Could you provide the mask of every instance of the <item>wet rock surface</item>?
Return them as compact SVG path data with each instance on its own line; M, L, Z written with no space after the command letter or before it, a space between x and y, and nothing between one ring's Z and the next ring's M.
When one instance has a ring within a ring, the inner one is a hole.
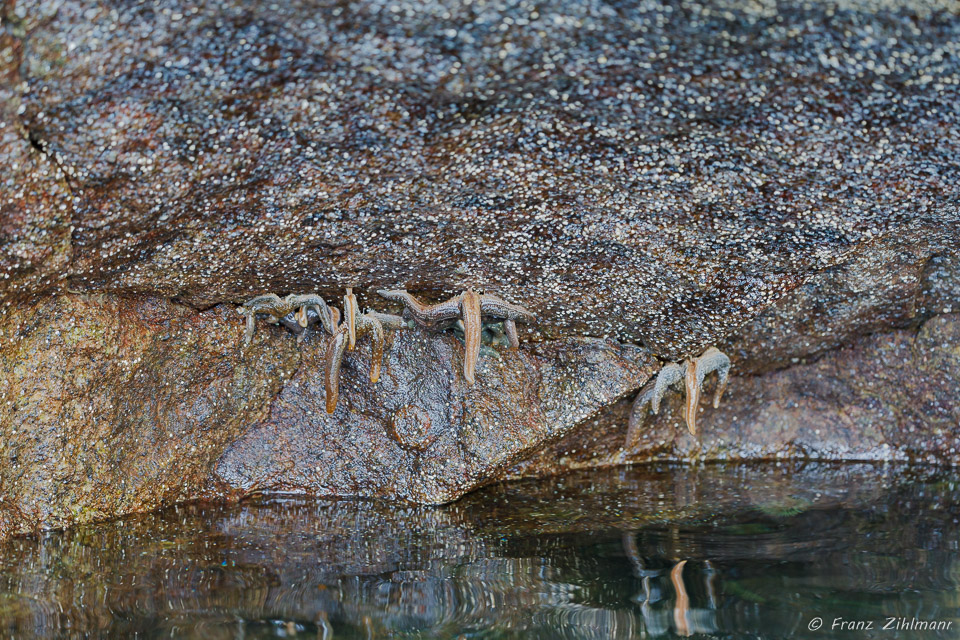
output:
M6 318L14 339L0 354L0 489L5 508L0 509L0 532L7 533L95 520L222 492L209 483L210 470L224 448L248 425L262 417L271 399L296 368L297 356L293 341L257 342L241 354L234 313L222 308L203 314L162 300L108 296L56 296L31 307L20 307Z
M682 395L668 392L659 415L646 415L640 438L634 443L626 442L626 423L631 404L627 400L512 470L513 477L532 476L564 470L655 460L720 460L806 458L825 460L890 460L957 465L960 442L960 404L957 397L960 364L960 313L933 317L916 330L902 330L863 337L810 363L758 375L733 375L723 402L715 409L703 401L697 421L699 433L696 437L689 435L684 424Z
M0 1L0 223L0 488L3 532L85 521L199 496L235 496L272 489L443 502L497 478L655 458L730 458L796 455L956 462L957 411L954 319L960 305L959 11L953 3L550 3L319 2L306 4L17 2ZM531 308L539 322L521 328L521 350L485 353L474 388L462 384L462 346L453 334L391 333L382 382L369 386L369 343L347 355L337 413L324 413L321 339L312 333L301 344L282 329L259 324L253 346L242 349L242 325L230 305L264 293L318 292L332 302L354 287L361 306L398 312L373 292L402 286L433 303L474 286ZM721 407L702 412L700 439L673 435L681 401L673 395L636 448L621 452L628 402L661 361L686 357L713 343L732 355L734 379Z
M269 418L246 432L225 454L215 469L219 480L246 493L269 489L302 490L323 495L375 496L438 504L458 498L473 488L500 478L503 472L525 456L559 438L641 384L655 369L655 361L642 350L596 339L559 341L479 359L476 385L468 386L462 377L462 345L454 338L411 329L392 333L379 384L369 384L369 348L360 345L342 369L341 398L334 414L325 414L322 378L323 350L317 342L304 342L299 370L275 400Z
M369 384L369 343L362 342L344 359L339 404L333 415L324 410L323 366L326 341L312 330L301 343L287 330L261 322L250 347L243 346L243 321L229 305L201 312L163 300L70 294L18 309L7 318L15 339L0 354L0 533L14 533L96 520L196 498L234 498L265 490L294 490L318 495L380 497L427 503L447 502L497 478L529 453L556 439L643 383L655 369L655 361L643 350L593 338L556 341L481 356L475 386L466 385L462 373L463 346L450 331L442 336L413 329L390 332L379 384Z

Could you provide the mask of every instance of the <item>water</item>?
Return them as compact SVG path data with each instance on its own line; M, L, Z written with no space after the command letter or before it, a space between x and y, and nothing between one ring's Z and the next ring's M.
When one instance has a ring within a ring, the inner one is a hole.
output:
M960 484L951 470L860 465L776 465L625 468L495 486L440 509L355 501L316 501L287 496L266 496L234 506L194 505L0 544L0 637L243 638L668 638L681 637L764 638L951 638L960 636L960 568L958 564ZM930 623L948 630L883 631L889 619ZM838 629L837 618L849 625L872 628Z

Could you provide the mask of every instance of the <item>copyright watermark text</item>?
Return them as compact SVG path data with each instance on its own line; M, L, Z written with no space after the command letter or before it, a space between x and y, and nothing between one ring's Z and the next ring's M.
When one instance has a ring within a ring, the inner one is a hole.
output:
M808 623L808 630L816 631L824 628L833 631L875 630L890 631L922 631L927 630L932 631L952 629L953 620L922 619L914 617L889 616L884 618L875 620L859 619L851 619L840 617L836 617L831 620L825 620L820 617L814 617Z

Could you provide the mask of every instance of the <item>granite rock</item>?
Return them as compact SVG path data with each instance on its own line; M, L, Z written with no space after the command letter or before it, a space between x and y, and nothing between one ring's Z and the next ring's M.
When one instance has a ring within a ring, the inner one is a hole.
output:
M0 354L0 535L87 522L199 498L237 498L263 491L293 491L327 496L380 497L424 503L444 503L497 478L526 455L557 439L640 385L654 370L655 361L644 350L599 339L573 339L540 343L481 357L475 386L466 385L462 375L463 346L451 332L439 335L411 329L390 333L380 383L369 384L369 344L361 341L343 362L340 403L332 416L324 411L323 366L326 337L311 330L303 342L281 327L261 323L250 347L244 346L242 319L227 305L201 312L157 298L70 295L49 297L30 307L21 305L5 319L13 335Z
M138 3L0 0L0 434L0 530L6 532L81 522L204 496L236 497L271 489L442 502L496 479L657 458L716 459L787 456L956 462L956 314L960 306L960 56L960 12L954 2L576 2L383 2L250 3L227 0ZM347 355L338 412L324 414L319 335L298 342L281 328L262 326L248 351L232 305L263 293L316 292L336 301L351 286L364 306L390 310L373 292L402 286L433 302L474 286L531 308L539 322L522 330L522 349L484 358L474 389L459 379L461 349L455 336L410 330L391 337L384 378L375 388L365 383L369 345ZM674 435L680 401L674 395L634 449L620 451L629 399L661 363L698 353L715 344L733 356L735 378L721 408L703 411L700 439Z
M624 401L511 470L512 477L545 475L569 470L657 460L732 461L751 459L794 459L888 461L954 465L960 464L960 403L956 394L960 377L960 313L937 315L915 328L863 336L810 362L760 374L732 376L724 400L716 410L703 401L697 418L698 436L688 434L683 419L683 402L679 393L668 393L659 415L646 415L640 437L633 443L626 442L626 423L633 399Z

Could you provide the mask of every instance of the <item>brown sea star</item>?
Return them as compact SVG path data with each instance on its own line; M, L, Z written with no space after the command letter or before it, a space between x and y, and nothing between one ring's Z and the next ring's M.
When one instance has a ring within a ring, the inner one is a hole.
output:
M405 315L413 319L418 325L433 329L446 329L458 320L462 320L464 331L464 376L468 384L475 384L475 369L480 350L482 326L484 322L502 322L511 347L515 349L520 346L515 321L529 322L535 320L535 315L522 306L511 304L492 294L478 293L469 289L441 303L430 305L422 303L405 290L378 290L379 294L386 299L402 303L405 308Z
M347 313L343 323L338 326L328 341L324 365L324 382L326 398L325 403L327 413L333 413L337 406L339 395L339 376L344 354L348 347L351 337L360 338L368 333L372 334L370 383L377 383L379 380L385 340L384 329L397 329L406 328L406 321L398 316L370 311L360 315L352 314L353 324L347 319L351 317ZM333 319L339 323L339 312L332 307Z
M696 436L696 418L702 386L706 376L713 371L718 371L718 381L712 405L717 407L727 385L731 365L728 356L711 346L698 357L686 360L683 364L669 363L662 368L654 382L648 383L638 395L631 409L626 441L627 447L633 444L639 434L643 410L649 403L652 413L657 414L663 397L668 388L684 381L686 395L685 412L686 423L690 433Z
M347 288L344 298L344 319L347 326L349 339L348 344L348 348L350 351L354 350L357 334L357 316L359 315L357 299L353 292L352 288Z
M336 326L333 322L330 309L322 298L316 294L291 294L282 299L275 294L265 294L251 299L238 308L238 312L246 317L245 346L251 344L255 328L255 318L257 314L266 315L269 322L282 324L301 337L304 329L312 322L320 321L327 333L333 333ZM315 311L315 317L308 312Z

